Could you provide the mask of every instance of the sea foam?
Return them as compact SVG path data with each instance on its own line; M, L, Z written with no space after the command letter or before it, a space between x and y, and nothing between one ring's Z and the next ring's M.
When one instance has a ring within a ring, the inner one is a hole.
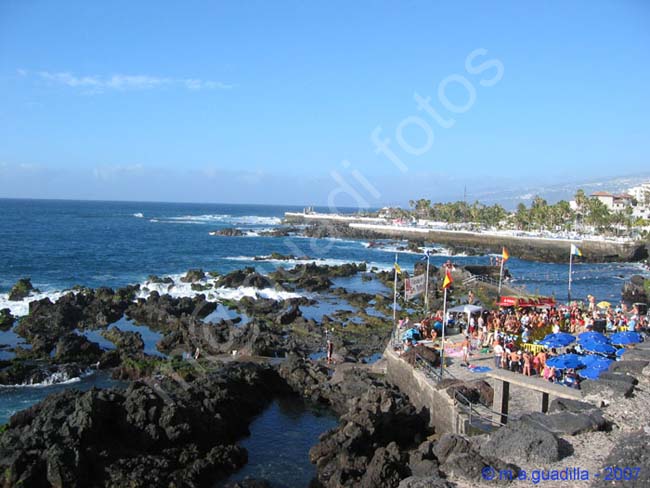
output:
M261 216L233 216L229 214L204 214L202 215L189 215L170 217L161 217L159 222L172 223L197 224L207 225L210 224L221 223L235 225L250 225L254 226L267 225L277 225L281 223L281 219L277 217Z
M0 310L3 309L8 308L15 317L19 317L28 315L30 302L48 298L53 302L54 302L67 293L71 292L73 290L64 290L62 291L49 291L34 293L20 301L12 301L8 299L9 294L0 294Z

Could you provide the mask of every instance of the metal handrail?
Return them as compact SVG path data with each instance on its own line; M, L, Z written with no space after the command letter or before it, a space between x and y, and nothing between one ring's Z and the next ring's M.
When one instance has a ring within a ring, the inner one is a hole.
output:
M483 404L479 404L483 412L463 394L457 389L453 387L453 396L454 406L468 415L470 425L476 425L472 419L479 419L491 425L499 427L505 424L492 418L496 415L507 418L507 415L495 411ZM445 375L452 379L459 379L446 368L443 368L441 373L440 368L433 366L429 361L418 354L415 355L416 362L415 366L422 370L427 377L438 383L443 379Z
M454 406L468 413L470 425L472 422L472 417L478 418L496 426L501 426L506 425L501 422L494 420L493 415L498 415L501 417L508 417L508 415L494 410L483 404L479 404L487 413L482 414L476 404L472 402L464 395L456 389L454 389ZM461 396L462 402L457 399Z
M436 380L438 382L442 380L445 375L452 379L457 379L455 375L446 368L442 367L442 375L441 372L441 368L433 366L429 361L418 354L415 355L416 361L416 366L423 370L426 376Z
M493 286L498 286L500 281L496 279L489 276L481 275L473 275L463 280L463 285L466 286L478 282L476 281L486 283ZM507 283L506 286L510 289L525 293L525 287L521 286L517 286Z

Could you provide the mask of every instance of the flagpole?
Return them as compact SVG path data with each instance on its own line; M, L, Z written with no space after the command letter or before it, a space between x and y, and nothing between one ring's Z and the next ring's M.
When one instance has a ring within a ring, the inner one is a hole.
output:
M568 305L570 305L571 299L571 295L572 275L572 261L573 253L571 249L570 252L569 272L568 285Z
M440 371L440 379L443 380L444 355L445 339L445 332L447 321L446 309L447 293L447 287L444 288L443 309L443 315L442 334L441 351L440 358L441 362Z
M395 257L394 276L394 295L393 312L393 316L394 324L398 323L397 322L397 316L396 312L397 306L397 277L398 273L397 270L398 256L396 253Z
M430 260L430 256L428 251L426 251L427 259L426 273L425 284L425 309L428 314L429 308L429 297L428 293L429 285L429 278Z
M504 260L502 255L501 260L500 271L499 282L498 291L499 297L501 294L502 282L503 270Z

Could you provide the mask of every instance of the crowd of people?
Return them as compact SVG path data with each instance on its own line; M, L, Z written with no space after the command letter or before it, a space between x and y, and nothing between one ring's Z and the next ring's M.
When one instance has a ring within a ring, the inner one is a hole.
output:
M530 344L550 333L566 332L574 335L599 328L602 332L633 331L640 332L648 330L648 317L642 314L637 306L628 307L623 303L615 307L598 306L594 297L589 295L586 303L575 302L568 306L541 308L523 308L509 307L489 311L485 310L475 315L470 315L467 321L463 313L458 323L450 314L447 318L447 327L460 325L464 340L455 343L461 351L463 364L469 365L471 354L480 351L494 354L494 368L506 369L529 376L537 376L553 382L560 381L570 386L577 386L579 380L576 370L568 369L560 371L546 363L548 358L562 353L581 352L574 347L559 351L552 349L528 348L524 344ZM443 312L438 310L414 325L407 316L399 324L401 330L412 331L403 335L403 347L406 352L420 341L435 341L441 334L444 320Z

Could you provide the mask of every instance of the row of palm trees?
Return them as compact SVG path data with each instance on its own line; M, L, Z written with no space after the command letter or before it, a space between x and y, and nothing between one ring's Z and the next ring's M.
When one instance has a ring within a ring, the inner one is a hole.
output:
M410 211L405 210L398 216L442 221L450 224L457 223L474 224L486 227L503 227L524 230L569 230L585 227L595 228L604 233L615 233L623 227L631 228L635 224L630 207L620 212L612 212L599 199L588 197L583 190L579 188L574 197L575 205L573 209L568 201L563 200L550 204L540 196L535 196L529 207L521 202L512 214L498 204L486 205L476 201L470 204L463 201L444 203L433 203L428 199L409 200Z

